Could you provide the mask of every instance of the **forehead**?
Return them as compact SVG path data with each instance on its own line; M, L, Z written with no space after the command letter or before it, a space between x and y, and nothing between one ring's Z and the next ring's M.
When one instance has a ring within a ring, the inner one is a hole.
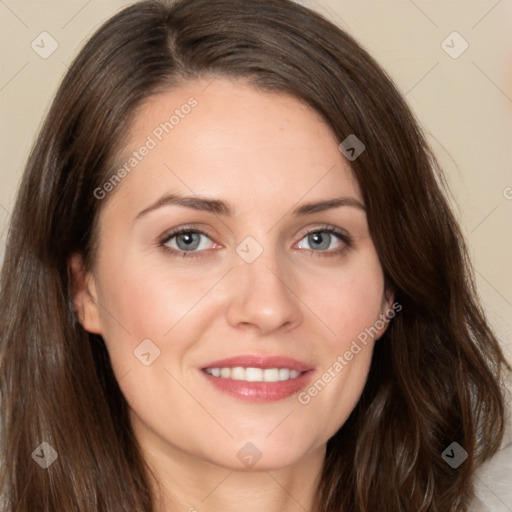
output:
M148 98L134 116L130 124L123 150L119 153L114 171L123 168L123 178L116 186L115 195L135 206L140 206L165 192L189 193L225 198L241 208L258 203L275 209L288 207L302 197L309 199L344 194L362 200L359 188L348 162L338 149L339 142L320 114L301 101L286 93L261 91L243 81L216 78L212 80L193 81Z

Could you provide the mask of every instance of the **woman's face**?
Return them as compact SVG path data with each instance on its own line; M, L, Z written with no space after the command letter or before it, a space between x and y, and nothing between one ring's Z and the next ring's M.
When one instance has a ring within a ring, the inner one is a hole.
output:
M384 332L382 317L393 300L385 291L383 273L369 230L361 193L348 163L338 149L339 141L315 111L288 95L259 91L244 83L218 78L211 82L196 81L148 99L134 119L125 148L106 185L94 193L104 204L100 216L98 259L74 298L84 328L103 335L119 385L128 402L135 431L144 447L164 455L199 458L225 467L269 469L289 466L325 448L325 443L343 424L358 401L366 380L375 340L367 333ZM79 267L79 257L72 260L75 273Z

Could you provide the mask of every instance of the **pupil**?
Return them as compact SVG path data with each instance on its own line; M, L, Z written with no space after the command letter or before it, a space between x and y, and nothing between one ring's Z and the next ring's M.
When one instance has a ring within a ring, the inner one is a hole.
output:
M317 244L317 248L322 249L327 249L329 246L330 238L330 234L326 233L325 234L319 233L314 233L308 236L310 236L310 243L313 245Z
M177 241L177 245L183 250L189 250L198 246L199 238L199 233L185 233L178 236Z

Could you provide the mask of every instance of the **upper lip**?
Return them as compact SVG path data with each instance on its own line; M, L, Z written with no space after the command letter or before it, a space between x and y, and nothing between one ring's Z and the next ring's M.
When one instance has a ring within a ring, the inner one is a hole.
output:
M230 368L237 367L248 367L265 369L278 368L286 368L297 371L304 372L312 369L312 366L305 363L289 357L277 355L270 356L256 355L241 355L214 361L203 366L202 369L211 368L221 368L226 367Z

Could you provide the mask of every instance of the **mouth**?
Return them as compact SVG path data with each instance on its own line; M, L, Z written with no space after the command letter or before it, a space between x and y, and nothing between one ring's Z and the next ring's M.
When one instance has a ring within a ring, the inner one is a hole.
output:
M212 368L205 368L204 371L208 374L217 378L230 379L251 382L280 382L298 378L303 373L296 370L292 370L288 368L266 368L266 369L251 367L244 368L244 367L216 367Z
M291 358L278 356L260 356L249 355L234 357L210 363L200 369L202 373L216 389L245 401L259 402L280 400L288 397L299 391L308 384L314 371L313 367Z

